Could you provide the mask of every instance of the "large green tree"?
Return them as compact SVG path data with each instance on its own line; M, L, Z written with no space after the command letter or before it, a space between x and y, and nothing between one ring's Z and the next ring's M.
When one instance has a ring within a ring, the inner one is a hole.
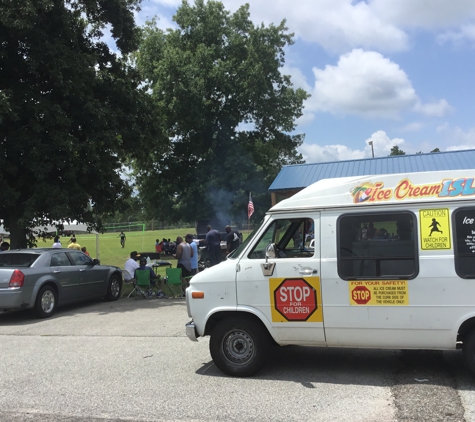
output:
M165 153L162 143L149 149L148 161L142 161L135 166L141 198L155 218L191 221L198 218L229 217L245 220L249 190L252 192L257 218L270 206L267 189L283 165L301 163L303 159L296 149L303 141L303 135L291 135L295 128L295 120L302 115L303 101L309 96L301 89L294 89L289 76L282 74L286 48L294 42L283 21L278 25L254 25L250 19L249 5L242 6L234 13L227 12L221 2L196 0L193 6L184 0L173 19L178 29L160 30L153 21L144 28L142 41L137 58L137 67L143 76L162 117L163 130L171 141Z
M139 0L0 0L0 217L10 231L12 247L24 247L34 242L32 227L52 222L72 219L95 224L101 216L114 212L130 192L129 184L121 175L122 164L128 159L135 158L143 152L147 137L154 132L157 120L149 97L143 90L136 70L127 63L126 57L138 48L139 30L135 25L133 13L138 8ZM113 52L103 40L103 31L107 27L119 53Z

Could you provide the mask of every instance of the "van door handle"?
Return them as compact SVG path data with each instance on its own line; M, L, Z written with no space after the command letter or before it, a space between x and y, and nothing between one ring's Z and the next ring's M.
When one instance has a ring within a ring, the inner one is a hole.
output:
M61 273L61 271L59 270L54 270L53 272L54 274Z
M318 274L318 270L310 268L302 268L299 270L299 274L307 276L311 276L313 274Z

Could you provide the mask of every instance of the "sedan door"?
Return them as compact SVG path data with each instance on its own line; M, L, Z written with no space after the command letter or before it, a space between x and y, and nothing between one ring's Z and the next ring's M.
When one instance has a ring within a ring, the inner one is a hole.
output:
M80 292L81 298L100 297L105 296L108 279L109 269L99 266L94 265L92 259L80 251L71 251L67 253L78 269L80 276Z
M80 284L81 280L78 268L72 264L65 252L56 252L51 254L50 265L50 271L61 287L60 296L59 298L60 302L66 302L75 300L80 297Z

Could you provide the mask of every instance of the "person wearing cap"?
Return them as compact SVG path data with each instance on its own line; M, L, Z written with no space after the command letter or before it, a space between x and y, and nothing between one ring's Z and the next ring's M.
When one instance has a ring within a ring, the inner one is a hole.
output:
M140 264L138 268L137 267L135 271L140 270L144 270L149 271L150 283L151 285L156 287L158 288L157 297L160 298L168 298L162 290L162 285L157 285L157 281L156 280L162 284L163 284L163 280L162 280L160 275L155 274L154 270L149 266L147 266L147 260L145 256L144 256L140 258ZM135 272L134 273L134 278L137 279Z
M191 248L193 252L193 254L191 257L191 275L194 275L198 273L198 248L196 242L193 241L193 235L188 233L185 237L186 242L189 243Z
M131 280L133 277L134 279L135 271L138 267L139 269L139 265L136 261L137 258L141 256L136 252L138 251L132 251L130 254L130 258L126 260L125 264L124 265L124 269L127 270L130 275Z

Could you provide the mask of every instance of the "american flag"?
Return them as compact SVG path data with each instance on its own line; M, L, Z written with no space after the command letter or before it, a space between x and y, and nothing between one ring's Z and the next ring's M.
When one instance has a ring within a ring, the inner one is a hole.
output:
M251 193L249 194L248 211L248 220L251 217L254 212L254 207L251 195Z

